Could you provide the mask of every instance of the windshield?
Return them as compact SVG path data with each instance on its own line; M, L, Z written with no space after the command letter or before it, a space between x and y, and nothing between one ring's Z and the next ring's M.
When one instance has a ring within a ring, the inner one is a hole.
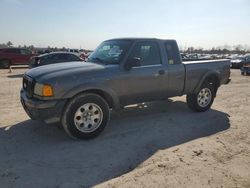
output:
M112 41L106 41L102 43L97 48L89 57L88 60L90 62L97 62L105 64L119 64L122 60L129 47L131 43L130 41L122 40L114 40Z

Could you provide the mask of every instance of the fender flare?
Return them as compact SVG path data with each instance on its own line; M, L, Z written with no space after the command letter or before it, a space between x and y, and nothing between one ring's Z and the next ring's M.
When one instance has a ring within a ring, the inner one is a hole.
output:
M217 88L218 87L220 86L220 73L217 71L210 71L208 72L204 75L203 76L200 81L195 88L193 92L194 93L198 93L199 91L199 90L206 79L210 77L214 77L218 82Z
M94 84L93 83L89 84L79 85L71 89L62 96L63 98L70 99L81 93L90 91L91 90L99 91L104 93L104 94L109 96L109 97L112 101L111 100L114 109L119 110L120 108L120 104L119 99L115 92L111 89L102 84Z

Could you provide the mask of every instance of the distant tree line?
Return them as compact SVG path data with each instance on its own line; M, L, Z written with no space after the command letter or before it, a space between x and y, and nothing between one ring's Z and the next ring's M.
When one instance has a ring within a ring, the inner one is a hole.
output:
M63 47L60 48L56 47L49 47L51 46L43 47L36 47L33 45L25 45L21 46L23 45L14 46L12 42L10 41L6 42L8 43L0 43L0 48L7 48L16 47L21 48L28 49L34 52L35 53L46 53L51 52L64 51L68 51L69 48ZM84 50L85 52L89 52L91 50Z
M4 43L1 44L0 42L0 48L11 47L13 46L13 43L10 41L9 40L6 44Z
M201 47L180 47L180 51L183 53L191 53L210 54L243 54L250 53L250 49L247 45L243 45L245 46L238 44L240 45L232 46L226 45L222 46L214 47L210 49L204 49ZM68 48L64 47L60 48L56 47L52 47L48 46L47 48L38 48L33 45L25 46L27 45L20 46L22 45L18 45L19 48L23 48L33 50L31 51L36 51L40 49L51 51L67 51ZM9 42L0 44L0 48L12 47L14 46L12 42L11 41L7 41Z
M180 47L180 51L184 53L192 53L209 54L243 54L250 53L250 50L246 44L245 46L238 44L240 45L233 46L225 45L223 46L213 47L210 49L204 49L201 47L196 47L198 48L192 47L188 47L184 48Z
M51 47L49 46L44 48L40 48L36 47L33 45L19 45L15 47L27 49L34 51L40 50L41 49L51 51L65 51L68 49L65 47L60 48L56 47ZM8 43L0 43L0 48L9 48L14 47L13 43L10 41L6 42Z

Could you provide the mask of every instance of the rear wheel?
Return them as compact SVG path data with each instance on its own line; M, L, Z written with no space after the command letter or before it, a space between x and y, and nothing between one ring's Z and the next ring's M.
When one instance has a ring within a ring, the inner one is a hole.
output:
M191 94L187 95L186 100L187 98L187 103L190 109L197 112L203 112L209 109L211 106L214 100L215 94L215 90L214 85L210 83L205 83L207 84L203 84L203 86L202 86L197 94Z
M7 60L1 60L0 63L0 67L3 68L8 69L10 66L10 61L6 59Z
M95 137L101 133L104 129L108 122L109 118L109 107L107 103L103 98L98 95L94 94L87 93L83 94L77 96L70 101L66 107L62 119L62 124L66 132L72 137L82 139L89 139Z

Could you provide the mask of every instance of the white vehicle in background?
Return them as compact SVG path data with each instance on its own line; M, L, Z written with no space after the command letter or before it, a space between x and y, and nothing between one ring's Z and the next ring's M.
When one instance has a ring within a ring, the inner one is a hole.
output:
M212 59L212 56L209 54L200 54L199 57L199 59L205 60Z
M79 50L77 49L68 49L68 52L73 53L79 56Z

